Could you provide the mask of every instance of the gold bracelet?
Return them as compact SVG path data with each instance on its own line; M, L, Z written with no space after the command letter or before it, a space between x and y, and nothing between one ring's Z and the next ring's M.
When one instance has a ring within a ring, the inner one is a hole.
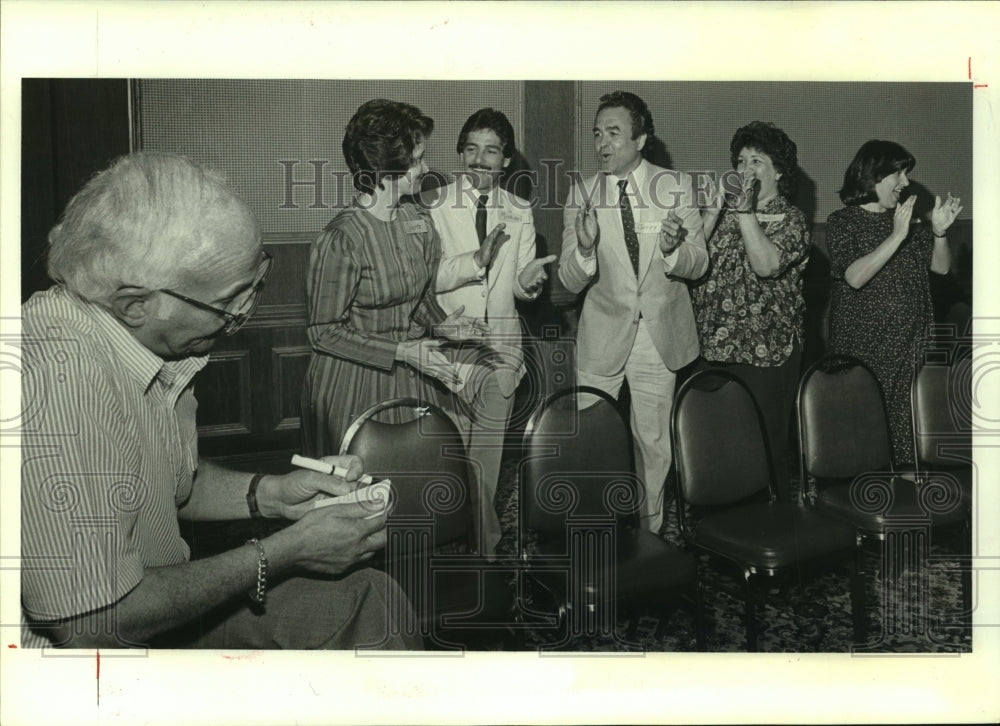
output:
M257 580L256 589L251 589L248 593L251 601L261 606L265 604L268 562L265 550L262 543L256 538L252 538L245 543L256 548L258 557L257 566Z

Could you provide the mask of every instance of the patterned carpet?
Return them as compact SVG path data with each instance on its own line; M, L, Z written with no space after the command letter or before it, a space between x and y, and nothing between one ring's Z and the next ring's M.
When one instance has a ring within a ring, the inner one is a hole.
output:
M882 556L874 544L865 547L867 642L862 650L877 653L963 653L972 651L971 629L962 622L962 587L956 554L962 551L961 532L933 532L926 567L904 570L899 576L885 580L880 573ZM767 593L764 606L758 608L759 648L762 652L848 653L856 650L853 645L848 572L844 567L789 581ZM464 641L471 650L553 650L569 652L614 651L682 652L696 650L694 618L690 608L651 605L618 611L613 633L593 632L566 639L565 632L550 626L522 626L515 638L505 629L485 629L467 635ZM706 649L710 652L738 652L746 649L742 592L737 572L720 570L701 557L699 562L706 626ZM207 556L239 545L252 536L264 536L285 523L277 521L248 520L243 522L183 524L182 533L192 546L193 557ZM504 533L497 551L499 563L516 563L517 515L516 456L511 455L504 460L496 502ZM529 611L544 610L545 601L525 582L521 588L521 604ZM667 514L667 539L679 545L675 512L671 504ZM516 593L513 575L505 583Z
M757 615L760 624L759 649L763 652L818 652L953 653L972 652L971 630L962 623L961 576L955 554L962 551L961 532L934 532L926 569L908 570L887 582L881 574L881 551L868 544L864 555L868 641L863 648L854 648L850 603L849 576L846 568L826 571L783 584L769 592ZM559 651L695 651L694 617L689 609L649 606L618 612L616 632L603 636L578 636L558 646ZM710 652L745 651L744 607L739 573L713 567L704 555L699 560L707 630L706 649ZM497 552L501 559L515 558L517 514L516 460L505 460L497 499L504 535ZM519 647L545 650L562 639L562 635L547 627L529 631ZM672 503L667 513L667 540L680 545L676 515ZM506 647L504 643L485 640L479 645L485 649ZM534 594L529 590L522 595L530 605Z

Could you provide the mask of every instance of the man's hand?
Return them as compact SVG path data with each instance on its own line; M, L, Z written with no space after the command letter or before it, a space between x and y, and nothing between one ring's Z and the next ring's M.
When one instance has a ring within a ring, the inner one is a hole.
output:
M669 255L681 245L687 235L687 231L681 219L674 210L671 210L661 222L661 229L659 235L659 246L662 255Z
M463 315L465 308L464 304L448 315L444 321L435 327L435 334L446 339L454 341L475 341L484 339L490 331L489 326L481 319Z
M312 572L327 575L338 575L356 563L369 559L376 552L384 548L386 543L386 515L381 513L373 517L370 506L356 503L325 507L307 512L298 522L264 541L265 549L269 547L269 540L290 538L282 543L292 555L294 565Z
M328 456L321 459L326 463L346 469L348 474L343 478L330 474L324 474L302 469L297 469L283 476L266 476L260 482L257 494L262 515L295 520L299 519L312 509L316 500L325 496L340 496L355 490L357 481L363 472L363 464L359 456L346 456Z
M499 250L503 243L510 239L510 236L504 232L505 227L505 223L499 223L486 237L474 255L474 259L477 265L481 268L487 268L493 263Z
M542 258L536 258L527 264L518 277L518 282L522 289L527 293L533 295L537 289L541 286L548 277L544 267L557 259L557 255L550 255Z
M575 219L575 228L579 250L584 257L590 257L593 253L595 247L599 240L600 232L595 209L588 204L580 208Z

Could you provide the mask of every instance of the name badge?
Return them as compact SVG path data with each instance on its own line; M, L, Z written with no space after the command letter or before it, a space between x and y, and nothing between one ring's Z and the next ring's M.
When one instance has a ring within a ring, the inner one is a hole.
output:
M521 224L525 222L522 216L510 211L502 211L499 217L499 221L508 224Z
M422 234L427 232L426 222L423 220L413 220L411 221L404 222L404 228L407 233L412 234Z
M637 233L648 234L660 232L661 224L658 222L644 222L637 225Z
M758 214L756 215L759 222L778 222L783 220L787 216L783 213L779 214Z

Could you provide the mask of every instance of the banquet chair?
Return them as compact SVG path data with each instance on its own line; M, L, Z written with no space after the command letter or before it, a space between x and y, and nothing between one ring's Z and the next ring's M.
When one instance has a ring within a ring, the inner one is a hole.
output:
M696 649L704 650L704 631L695 557L640 526L639 512L643 503L644 489L635 472L633 445L629 430L614 401L605 393L595 388L573 386L547 396L533 412L525 428L519 472L519 549L525 574L557 612L564 636L553 648L563 647L579 634L609 636L625 647L636 647L615 629L620 605L678 603L693 609Z
M463 440L453 420L441 408L409 398L399 398L376 404L362 413L345 432L339 453L361 456L367 473L375 479L391 480L386 550L379 562L409 596L417 621L404 624L410 634L418 630L428 648L457 649L478 641L488 631L509 635L514 596L508 582L513 577L512 569L480 556L470 468Z
M873 373L863 362L851 356L830 354L821 358L807 369L800 380L797 397L801 478L803 489L817 507L851 523L863 537L883 541L888 527L895 531L910 523L915 527L949 525L962 522L963 512L956 502L939 502L932 490L920 491L914 472L896 472L892 456L887 416L880 387Z
M919 346L911 394L911 401L917 481L920 487L933 487L937 495L945 499L959 495L963 512L963 541L970 560L962 569L963 608L966 613L971 613L971 557L972 553L971 526L973 507L972 418L971 398L972 362L970 349L962 350L952 341L928 340Z
M671 415L671 436L676 467L677 504L676 508L681 536L688 546L709 554L709 561L735 567L743 576L747 651L758 650L757 605L767 592L761 584L791 575L799 576L815 568L847 564L850 571L852 621L855 641L863 643L865 623L864 590L859 574L860 541L852 527L796 501L780 501L776 499L774 476L762 418L753 395L740 378L723 369L707 369L694 374L678 390Z

